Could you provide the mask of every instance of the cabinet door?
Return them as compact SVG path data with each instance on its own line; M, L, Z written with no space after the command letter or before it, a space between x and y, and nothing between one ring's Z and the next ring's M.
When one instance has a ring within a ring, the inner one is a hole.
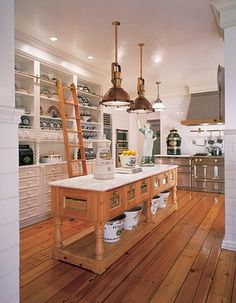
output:
M180 173L179 171L178 176L178 188L186 188L190 189L191 185L191 174L189 173Z

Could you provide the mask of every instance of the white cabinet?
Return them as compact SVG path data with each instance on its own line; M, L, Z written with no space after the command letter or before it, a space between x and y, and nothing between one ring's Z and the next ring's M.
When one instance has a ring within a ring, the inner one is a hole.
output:
M20 54L15 54L15 104L16 108L22 109L26 112L22 115L19 127L19 145L28 145L33 151L33 165L20 166L20 179L19 183L20 191L20 219L22 225L27 225L40 219L50 214L51 208L51 198L49 182L55 180L67 178L67 169L65 161L65 151L61 120L59 110L58 98L56 84L56 79L60 79L63 84L69 85L73 83L76 84L81 116L81 124L83 135L85 148L94 148L96 151L96 141L102 137L103 127L103 116L102 107L98 106L101 98L101 86L90 82L80 78L80 76L39 61ZM41 156L47 154L62 154L63 163L48 165L41 162ZM66 115L74 117L74 110L72 105L68 104L66 107ZM71 101L70 88L63 87L65 100ZM69 129L76 130L75 119L68 120L67 125ZM93 161L88 159L87 164L88 173L93 173ZM78 149L71 150L72 159L77 159ZM76 142L76 135L70 132L69 137L71 142Z
M32 167L26 166L20 168L19 177L19 197L20 221L23 222L27 221L32 223L36 217L42 213L42 205L40 199L41 184L41 180L40 175L41 177L40 167L30 166Z

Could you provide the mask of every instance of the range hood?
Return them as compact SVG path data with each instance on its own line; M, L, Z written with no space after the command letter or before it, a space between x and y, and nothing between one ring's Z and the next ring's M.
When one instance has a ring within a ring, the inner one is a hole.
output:
M207 125L224 124L224 111L225 113L224 106L224 67L218 66L217 78L218 82L218 91L214 91L197 93L191 94L191 97L189 106L186 120L180 122L183 125L191 126L198 125Z

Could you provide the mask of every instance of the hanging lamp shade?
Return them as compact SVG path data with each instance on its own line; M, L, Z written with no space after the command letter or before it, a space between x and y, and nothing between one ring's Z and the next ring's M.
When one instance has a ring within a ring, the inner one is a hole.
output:
M128 110L129 113L150 113L154 111L154 110L150 101L145 98L145 90L144 88L145 82L142 76L142 48L144 45L143 43L139 43L138 45L140 48L140 77L138 78L137 85L137 90L138 96L133 102L130 106Z
M159 88L159 84L160 86L161 82L156 82L157 86L157 98L154 102L153 107L155 111L163 111L165 110L165 106L163 104L162 100L160 99Z
M129 107L132 102L128 94L121 86L122 79L121 78L121 68L117 60L118 55L117 52L118 47L117 46L117 28L120 24L121 23L117 21L113 21L112 24L114 26L115 30L115 60L116 61L111 64L111 81L113 85L105 94L99 104L109 107Z

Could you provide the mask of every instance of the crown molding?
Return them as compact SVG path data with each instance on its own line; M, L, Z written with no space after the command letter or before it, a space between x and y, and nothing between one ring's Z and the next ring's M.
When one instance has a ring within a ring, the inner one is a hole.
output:
M24 110L16 109L12 107L6 106L1 106L0 104L0 123L11 124L17 124L17 126L20 122L20 118L23 113L24 115Z
M234 26L236 26L236 4L235 0L215 0L211 2L211 4L218 12L220 17L219 18L219 23L222 29L227 28Z
M15 30L15 40L27 45L31 46L41 51L52 55L64 61L71 63L71 64L81 68L81 71L85 69L85 73L81 72L81 74L77 71L73 70L73 67L69 69L62 66L62 68L70 72L74 72L79 76L87 80L91 80L91 74L95 80L96 79L99 84L103 84L109 79L107 74L102 70L96 67L85 62L78 58L73 56L37 39L22 32ZM16 47L16 51L23 54L27 54L29 56L33 59L39 59L39 58L30 48L26 46L22 46L16 43L15 42ZM50 62L41 58L40 58L41 61L45 61L50 64Z

